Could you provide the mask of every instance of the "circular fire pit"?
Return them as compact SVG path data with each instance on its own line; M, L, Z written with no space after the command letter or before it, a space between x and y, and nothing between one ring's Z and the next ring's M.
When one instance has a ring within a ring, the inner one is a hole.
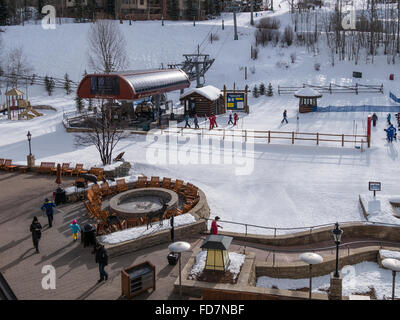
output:
M179 198L176 192L167 189L159 188L140 188L138 189L130 190L114 196L110 201L110 210L114 213L125 218L136 218L160 210L164 202L168 205L168 209L175 209L178 205Z

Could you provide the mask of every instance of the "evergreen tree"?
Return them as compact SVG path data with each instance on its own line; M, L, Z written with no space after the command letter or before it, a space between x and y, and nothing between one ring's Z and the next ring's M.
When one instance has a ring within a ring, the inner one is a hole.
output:
M1 0L0 3L0 25L4 26L5 25L7 24L7 20L9 15L8 14L8 6L6 0Z
M253 92L252 93L254 98L258 98L259 97L259 93L258 88L256 85L253 89Z
M259 87L259 92L260 96L261 96L265 95L266 91L266 89L264 83L261 83Z
M54 91L55 85L55 83L53 79L48 77L47 74L45 78L45 83L46 91L48 92L49 96L51 96L53 91Z
M64 77L64 88L68 96L72 91L71 88L71 80L70 80L67 72Z
M177 0L170 0L169 2L167 11L168 15L171 19L178 20L179 18L179 1Z
M186 18L190 20L197 16L197 9L196 5L197 1L191 0L186 0Z
M80 114L83 110L84 106L83 101L80 97L76 96L75 100L77 112L78 111Z
M272 95L273 97L273 88L271 83L269 83L266 95L271 97Z

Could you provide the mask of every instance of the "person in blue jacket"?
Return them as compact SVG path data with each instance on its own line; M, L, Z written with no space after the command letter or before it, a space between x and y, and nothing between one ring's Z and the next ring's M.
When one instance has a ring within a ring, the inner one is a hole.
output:
M45 212L48 218L49 228L53 227L52 226L54 210L53 208L57 206L51 201L50 202L48 198L47 197L44 201L44 203L41 208L42 211L46 211Z
M396 130L392 124L391 124L387 130L387 137L389 142L392 142L393 140L394 135L395 137L396 131Z
M191 127L189 123L189 116L187 113L185 116L185 123L186 121L185 128L189 127L190 129Z

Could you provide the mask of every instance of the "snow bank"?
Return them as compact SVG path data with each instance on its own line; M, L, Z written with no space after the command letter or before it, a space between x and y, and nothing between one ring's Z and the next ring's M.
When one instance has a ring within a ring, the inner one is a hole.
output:
M369 291L373 287L376 292L377 299L381 299L385 296L391 297L392 289L392 272L389 270L379 268L378 264L371 262L364 262L351 266L346 266L342 268L341 272L343 280L343 295L348 296L355 293L364 293ZM262 276L257 279L256 287L270 288L273 286L283 290L291 290L309 287L309 279L281 279ZM330 285L330 275L327 275L319 277L313 277L313 287L312 292L319 293L327 293L324 290L328 289ZM396 290L400 290L400 284L396 282Z
M360 199L368 215L368 221L375 222L394 224L400 224L400 215L395 211L398 210L391 203L400 203L400 196L386 195L378 195L374 198L372 194L361 194ZM399 218L395 217L398 216Z
M245 255L233 252L229 252L229 255L230 263L227 269L233 276L233 280L234 278L235 280L238 275L245 260ZM204 250L197 254L195 258L195 263L189 275L189 278L193 279L197 276L202 273L205 267L207 252L208 251Z
M117 244L136 239L158 232L170 229L170 223L169 219L163 220L163 225L160 225L159 222L153 222L152 226L148 230L146 225L132 228L116 232L100 237L99 239L102 243L109 244ZM174 226L176 227L191 224L197 221L195 219L191 214L185 214L174 217Z
M381 249L380 251L379 249L379 254L381 258L382 259L391 258L400 260L400 252L398 251L394 251Z

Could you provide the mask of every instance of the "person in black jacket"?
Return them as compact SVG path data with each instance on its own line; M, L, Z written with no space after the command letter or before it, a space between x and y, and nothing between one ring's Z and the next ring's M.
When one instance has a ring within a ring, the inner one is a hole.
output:
M34 247L35 248L37 253L39 253L39 241L41 237L41 233L42 227L38 220L39 219L35 216L33 219L32 223L30 226L30 231L32 234L32 239Z
M104 246L99 243L97 243L96 247L95 262L99 264L100 280L99 278L98 283L102 282L104 280L108 281L108 274L105 270L105 266L109 265L108 264L108 254Z
M372 120L374 128L376 125L376 121L377 123L378 118L376 114L375 112L372 116Z

